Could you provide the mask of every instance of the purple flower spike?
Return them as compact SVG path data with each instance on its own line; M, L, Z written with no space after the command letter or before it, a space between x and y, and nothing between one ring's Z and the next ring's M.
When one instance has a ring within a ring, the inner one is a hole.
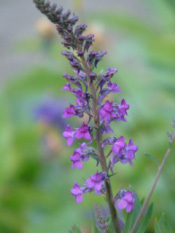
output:
M133 193L130 191L126 191L124 195L118 203L118 208L121 209L126 209L126 212L129 212L127 213L131 212L132 209L134 209L134 205L135 199L133 196L136 194L134 193Z
M84 123L83 124L83 125L75 131L75 134L76 138L80 139L83 138L87 140L90 140L91 138L91 136L89 130L89 126Z
M63 137L67 139L67 145L70 146L71 146L73 142L75 137L74 138L75 133L76 132L72 131L72 129L70 125L67 125L66 129L63 133Z
M72 156L70 156L70 160L73 162L72 165L72 169L76 167L78 169L82 169L83 165L81 153L79 147L78 149L74 149L74 152Z
M89 188L94 188L95 191L100 191L102 189L104 182L105 179L107 178L106 175L102 174L104 173L99 173L97 172L96 174L92 174L89 179L86 180L87 186Z
M62 118L69 118L75 115L76 115L75 105L74 107L74 105L70 105L70 107L65 109L63 112L63 114Z
M83 198L83 191L82 191L80 186L75 182L74 185L73 189L71 189L71 193L74 197L75 195L75 201L78 203L82 202Z

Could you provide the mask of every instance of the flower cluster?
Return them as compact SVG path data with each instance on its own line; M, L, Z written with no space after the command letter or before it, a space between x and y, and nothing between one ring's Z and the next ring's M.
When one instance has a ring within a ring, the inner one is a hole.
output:
M100 164L102 171L91 175L86 181L86 184L81 187L75 182L71 194L75 196L76 202L81 202L83 199L83 194L89 192L93 191L97 194L103 194L107 196L111 213L116 212L112 195L109 172L113 172L114 165L118 162L124 164L128 163L133 167L133 160L135 157L135 153L138 149L131 139L127 145L123 136L120 137L110 136L104 140L104 135L115 131L111 128L111 123L115 121L126 121L127 112L129 108L129 106L124 99L117 103L103 100L111 93L121 93L120 87L116 83L111 81L113 77L117 72L117 69L113 68L108 68L104 73L96 73L94 69L95 69L100 61L106 53L106 51L97 52L97 51L90 50L94 40L94 34L85 35L83 34L87 27L85 24L79 25L75 25L78 20L78 17L72 16L70 11L63 12L63 8L58 8L54 5L50 5L50 3L45 3L44 0L34 0L34 1L41 12L48 16L51 21L56 24L58 32L63 39L62 44L70 51L63 51L62 53L68 60L75 74L71 75L64 73L63 77L68 81L62 89L64 91L69 91L76 97L75 104L71 103L63 112L63 118L69 118L75 116L82 118L86 113L89 117L88 122L83 122L81 126L75 129L68 125L63 133L63 137L67 140L67 145L71 146L75 139L82 139L87 141L82 143L78 149L74 149L73 153L70 157L72 164L72 168L82 169L84 161L87 161L91 158L97 160L97 165ZM133 209L134 200L133 195L130 191L126 191L118 204L118 208L122 209L125 208L128 213ZM97 151L93 148L88 146L94 141L97 143ZM110 146L110 153L106 154L105 147L106 145Z

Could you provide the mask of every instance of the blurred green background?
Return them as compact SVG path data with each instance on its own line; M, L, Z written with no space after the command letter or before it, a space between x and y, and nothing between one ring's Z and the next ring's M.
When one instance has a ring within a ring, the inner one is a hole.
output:
M70 103L68 95L58 90L66 83L62 76L62 72L72 73L67 61L61 54L63 48L60 44L60 38L56 35L53 26L36 10L32 1L14 0L0 0L0 11L2 19L0 27L1 37L0 80L1 84L0 95L0 233L67 233L73 224L79 225L84 233L90 232L91 214L94 201L100 204L104 202L103 198L89 194L85 195L84 200L81 204L75 204L74 198L69 194L75 180L81 185L91 173L96 171L93 160L85 164L83 170L72 170L69 157L78 144L68 148L65 141L61 136L65 123L79 124L78 120L72 119L65 122L61 117L62 109ZM126 189L130 185L134 186L140 198L146 197L157 171L157 166L143 154L148 153L154 155L158 161L162 160L168 146L167 131L171 131L171 123L175 113L175 0L156 0L152 1L140 0L126 1L103 0L85 1L79 0L54 1L72 10L80 16L80 22L88 24L88 32L95 33L96 39L93 49L108 50L107 54L99 65L99 70L104 70L109 67L116 67L119 71L114 79L121 88L123 94L109 96L114 100L125 98L130 105L129 115L127 124L118 122L113 124L117 137L123 135L129 140L131 138L139 146L134 167L117 164L116 169L117 175L111 178L115 193L121 185ZM152 198L155 202L153 215L148 232L153 232L154 220L164 212L166 218L175 230L175 168L174 146Z

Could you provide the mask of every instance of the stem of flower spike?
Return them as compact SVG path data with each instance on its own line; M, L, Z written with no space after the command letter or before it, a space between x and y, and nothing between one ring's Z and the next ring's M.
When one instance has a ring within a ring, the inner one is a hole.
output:
M158 169L158 171L154 181L151 189L146 199L138 216L130 233L134 233L139 223L142 216L145 211L146 208L148 204L152 194L154 190L159 178L166 161L171 151L171 147L173 143L175 140L175 135L170 142L171 145L170 146L167 151L161 164Z
M96 95L96 91L93 81L92 84L89 80L89 86L91 91L92 97L92 107L94 122L95 126L97 130L96 135L97 148L98 150L99 160L101 165L102 171L108 173L108 170L106 160L101 143L100 123L100 122L98 114L98 104ZM111 214L113 225L115 232L116 233L121 233L121 231L120 227L116 210L115 205L114 207L113 195L111 186L110 179L109 179L105 181L106 195ZM88 66L84 58L84 56L82 59L82 63L84 67L86 73L90 81L90 77L89 75L91 71Z

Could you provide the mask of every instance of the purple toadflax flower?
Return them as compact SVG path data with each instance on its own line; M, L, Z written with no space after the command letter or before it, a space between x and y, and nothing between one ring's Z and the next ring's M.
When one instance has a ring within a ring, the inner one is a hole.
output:
M116 140L112 147L112 151L113 153L111 157L111 162L110 167L112 172L114 164L118 162L119 161L124 164L129 163L132 167L133 165L133 164L132 160L135 159L135 153L137 152L138 148L138 146L133 144L133 142L134 141L130 140L127 147L127 144L125 142L125 138L122 136Z
M88 148L86 143L82 143L80 146L80 148L76 149L74 149L73 155L70 156L70 160L72 161L72 168L76 168L75 167L79 169L82 169L83 165L83 161L85 161L85 162L89 160L90 158L90 157L89 153L91 152L91 148Z
M74 185L73 189L71 189L71 193L74 197L75 196L76 203L77 202L79 203L82 202L83 198L83 192L79 185L75 182Z
M94 190L99 191L102 189L103 185L105 180L109 178L107 177L106 173L98 173L98 170L96 174L92 174L86 181L88 189L89 188L94 188Z
M72 129L70 125L67 125L66 129L63 133L63 137L67 139L67 145L70 146L71 146L75 138L75 133Z
M65 118L68 118L73 116L76 115L76 110L74 105L70 105L70 107L65 109L63 112L63 116L61 117Z
M76 138L80 139L83 138L87 140L90 140L91 138L90 131L90 127L86 124L83 122L82 126L75 131L75 134Z
M120 199L117 205L118 208L121 209L126 209L126 212L129 212L127 213L132 212L130 211L134 209L134 205L135 199L133 196L136 194L131 192L131 191L124 191L123 190L122 195L120 195L117 199L119 198Z

